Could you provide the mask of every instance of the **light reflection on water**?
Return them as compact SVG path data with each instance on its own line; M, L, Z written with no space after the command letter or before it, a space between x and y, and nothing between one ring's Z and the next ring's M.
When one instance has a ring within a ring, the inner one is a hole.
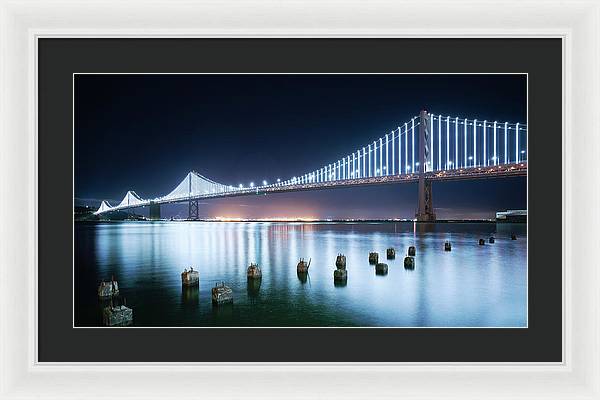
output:
M321 326L456 327L499 326L522 327L527 325L526 226L522 224L475 223L471 224L353 223L114 222L76 225L75 280L75 326L99 326L101 321L96 289L100 280L115 276L128 305L134 308L134 326ZM216 308L211 305L210 288L222 280L234 291L234 305ZM347 256L348 281L346 286L334 285L333 277L336 255L341 252ZM200 289L181 288L180 272L191 266L200 271ZM388 275L376 276L374 266L368 264L368 251L376 251L389 266ZM246 267L256 261L262 269L263 280L249 285L246 278ZM411 244L417 249L415 270L404 270L403 257ZM295 270L299 257L312 260L308 277L299 276ZM396 260L385 260L387 247L396 247ZM444 240L452 241L452 252L443 252ZM491 234L497 237L496 244L486 243ZM478 238L486 238L485 246L478 246ZM518 234L518 241L509 240L512 232Z

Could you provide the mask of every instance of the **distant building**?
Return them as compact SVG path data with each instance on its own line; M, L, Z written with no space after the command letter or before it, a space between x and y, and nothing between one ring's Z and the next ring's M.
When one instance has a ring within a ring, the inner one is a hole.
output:
M506 211L496 212L496 222L527 222L527 210L508 210Z

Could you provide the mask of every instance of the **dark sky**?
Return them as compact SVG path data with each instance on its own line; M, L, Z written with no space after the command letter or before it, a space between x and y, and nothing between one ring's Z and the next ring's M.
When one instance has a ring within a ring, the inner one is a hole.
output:
M98 205L103 198L117 204L129 189L145 198L168 194L192 169L218 182L234 185L288 178L311 171L336 160L380 137L419 113L422 106L436 114L501 121L526 122L526 77L521 75L77 75L75 79L75 188L76 204ZM417 200L416 184L394 185L212 200L201 205L201 216L262 217L324 217L413 218ZM472 218L491 217L496 210L526 208L526 178L505 178L503 179L434 183L433 198L438 218ZM184 215L184 206L165 207L163 214Z

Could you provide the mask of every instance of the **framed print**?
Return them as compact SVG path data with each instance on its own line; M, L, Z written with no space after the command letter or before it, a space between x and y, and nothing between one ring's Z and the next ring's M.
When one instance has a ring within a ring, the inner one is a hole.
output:
M527 328L527 74L77 74L73 75L74 139L74 327L353 328ZM432 107L393 125L389 132L311 171L293 173L301 165L294 153L309 155L316 148L342 147L365 139L363 123L389 103L389 120L393 122L399 108L410 108L418 92L422 101L433 99ZM481 106L475 113L514 114L512 122L434 114L433 108L456 106L458 92L466 107ZM131 181L143 172L152 184L127 191L121 201L101 198L98 182ZM198 166L180 175L168 194L145 196L160 179L162 170L176 164ZM186 143L188 151L152 152L158 148ZM241 116L222 128L225 119L237 114ZM232 175L222 174L217 166L225 164ZM194 116L190 126L182 125L188 113ZM400 92L409 94L402 103L397 97ZM132 114L142 118L130 125ZM271 165L258 167L259 158ZM375 100L357 107L367 97ZM126 170L137 171L127 179ZM501 207L518 210L497 211Z
M147 361L301 361L305 362L562 361L561 300L561 266L554 254L538 250L536 229L550 230L541 220L560 207L559 189L541 168L530 170L530 162L545 165L560 156L560 114L541 111L561 108L561 39L492 39L469 42L449 39L276 39L159 39L58 39L39 39L40 131L41 147L50 149L40 176L73 176L62 184L73 186L68 203L55 193L61 182L48 178L48 200L39 202L49 219L40 218L40 232L59 227L57 207L69 204L74 216L63 229L74 237L72 252L61 252L60 235L40 234L41 259L66 268L49 268L40 260L40 336L47 339L37 347L41 361L136 361L144 345L166 335L178 342L192 336L215 346L194 346L181 355L166 347L142 354ZM478 74L437 71L415 74L439 55L486 51L501 58L507 48L520 54L500 67L496 58L479 60ZM149 72L142 67L163 51L192 64ZM235 63L241 73L216 73L250 50L267 65ZM421 51L410 65L405 59L390 72L388 62L376 67L384 54L411 54ZM96 334L117 338L110 353L87 345ZM46 310L71 301L72 311L45 322ZM330 337L353 352L329 353L319 348ZM543 130L545 153L535 152L536 136L532 121ZM345 61L376 50L367 66ZM59 281L73 282L63 297L53 292ZM311 153L318 159L304 167L297 158ZM386 346L392 340L411 341L411 348ZM310 73L311 60L321 59L322 72ZM544 242L559 247L560 235L544 236ZM72 130L45 136L44 129L61 132L60 126L72 123ZM290 341L311 343L308 347L289 348ZM140 63L125 70L127 56ZM100 59L108 72L95 72ZM541 279L536 265L545 265ZM445 349L429 353L434 344ZM370 122L374 115L386 122ZM56 100L69 96L67 105ZM231 340L242 346L233 351ZM70 64L74 54L77 71Z
M381 396L598 398L598 287L591 228L598 219L595 153L598 123L598 5L592 2L559 7L536 2L504 5L422 5L423 18L416 4L377 4L376 13L357 18L357 4L343 10L326 2L315 7L320 32L295 5L174 3L167 9L108 2L85 11L78 3L49 9L16 2L3 5L2 65L3 179L1 380L2 398L93 397L108 379L123 396L293 396L297 373L312 383L302 397L363 397L368 392ZM418 20L440 28L438 35L425 34ZM342 391L330 384L342 373L349 381ZM485 26L474 16L495 14ZM140 18L127 26L132 11ZM298 14L290 26L280 22ZM262 383L248 390L246 381ZM200 388L184 384L193 378Z

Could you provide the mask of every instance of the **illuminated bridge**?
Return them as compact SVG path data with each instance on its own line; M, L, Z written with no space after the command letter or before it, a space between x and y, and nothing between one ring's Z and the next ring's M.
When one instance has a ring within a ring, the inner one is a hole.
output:
M418 182L419 186L418 210L415 218L420 221L435 221L432 200L432 182L445 180L474 179L527 175L527 124L443 116L421 111L419 115L404 123L378 139L331 163L287 179L269 183L262 181L263 185L236 186L219 183L192 171L168 194L150 199L141 197L133 191L129 191L118 205L113 206L104 200L95 214L99 215L149 206L151 219L160 219L160 205L175 203L189 203L189 219L198 219L198 202L203 199L335 188L367 185Z

